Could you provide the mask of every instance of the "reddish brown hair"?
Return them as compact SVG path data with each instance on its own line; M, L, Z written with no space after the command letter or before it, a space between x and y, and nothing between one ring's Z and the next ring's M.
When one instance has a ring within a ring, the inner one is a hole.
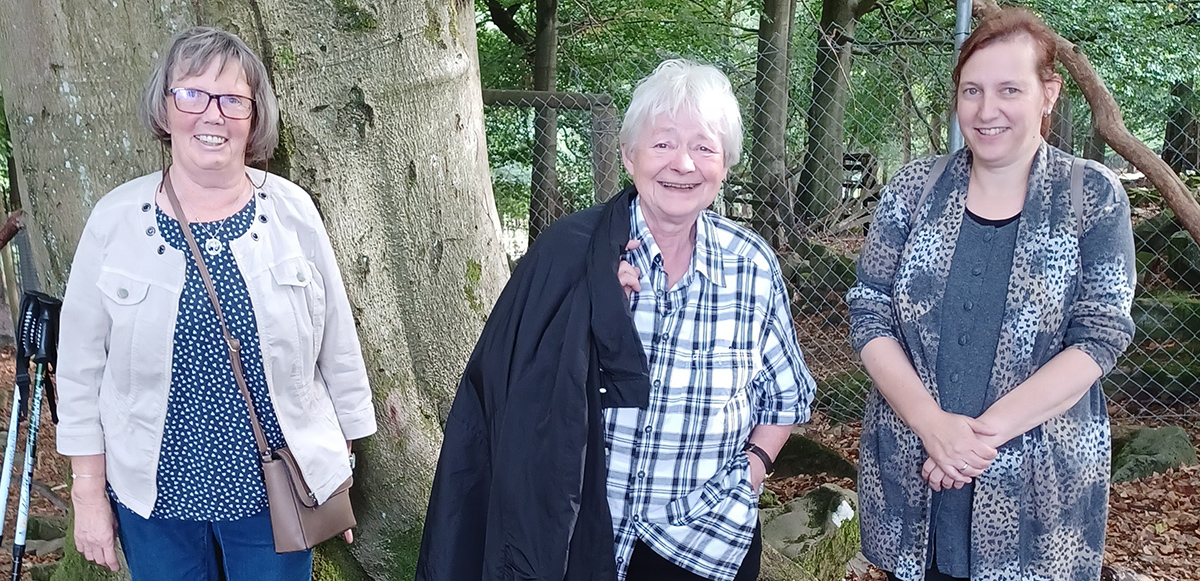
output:
M1036 69L1039 79L1043 84L1063 81L1055 69L1056 35L1039 17L1029 10L1022 7L1007 6L981 19L977 27L963 44L958 61L953 69L952 76L956 100L963 66L977 51L995 43L1013 39L1027 34L1033 41L1036 58ZM1042 120L1042 135L1047 135L1049 128L1049 117Z

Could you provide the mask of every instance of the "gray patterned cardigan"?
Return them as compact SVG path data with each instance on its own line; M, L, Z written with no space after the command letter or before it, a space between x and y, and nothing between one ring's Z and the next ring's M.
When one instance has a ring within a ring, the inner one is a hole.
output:
M1129 200L1113 173L1096 162L1086 163L1081 224L1070 201L1069 182L1073 157L1043 143L1032 165L1007 293L1000 340L987 390L987 406L1009 392L1065 348L1074 347L1088 353L1106 374L1133 338L1134 326L1130 314L1135 282ZM1097 381L1073 408L1005 444L989 468L975 481L971 536L971 578L977 580L1098 580L1107 514L1110 438L1104 395ZM916 208L934 159L919 160L904 166L885 189L857 266L858 280L847 296L851 319L851 341L857 352L875 337L894 337L903 347L931 395L939 397L934 373L939 341L941 303L964 212L971 156L965 149L955 154L920 208ZM870 561L906 580L922 580L925 571L931 491L919 475L927 455L917 435L903 423L875 388L867 400L860 447L860 516L863 551Z

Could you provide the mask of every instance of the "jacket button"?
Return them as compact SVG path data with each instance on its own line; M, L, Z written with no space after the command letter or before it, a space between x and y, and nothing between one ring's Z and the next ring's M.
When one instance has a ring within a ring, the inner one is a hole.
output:
M264 215L259 215L258 219L259 219L260 222L265 223L268 221L267 217Z
M145 203L141 206L141 210L144 212L149 212L150 208L152 207L150 203Z
M154 232L156 231L154 227L148 227L146 230L146 235L148 236L152 236L156 233Z
M163 255L165 252L165 247L164 245L160 245L157 250L157 251L159 255Z
M305 282L306 280L306 276L303 271L297 271L297 280L300 282Z
M260 191L259 190L258 195L261 199L266 199L267 195L264 191Z
M259 240L259 234L256 232L252 232L251 235L252 240L256 241Z
M129 294L127 290L124 288L120 288L117 292L117 296L122 299L123 299L127 298Z
M598 391L601 394L606 394L607 392L607 388L600 387Z

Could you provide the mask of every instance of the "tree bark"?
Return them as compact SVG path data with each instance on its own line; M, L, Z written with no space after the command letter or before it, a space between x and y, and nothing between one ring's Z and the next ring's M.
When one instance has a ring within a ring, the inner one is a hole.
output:
M535 115L529 226L529 239L530 243L553 222L565 214L565 207L558 187L556 171L557 145L557 110L545 105L535 106ZM556 91L557 15L557 0L536 0L536 28L534 55L534 91Z
M118 10L105 3L23 0L0 0L2 21L25 23L19 27L3 27L0 43L7 111L15 129L13 139L25 208L46 288L59 295L85 218L96 200L115 185L159 167L158 147L135 122L134 105L157 52L171 33L196 23L215 24L240 34L268 65L281 105L287 167L272 167L308 190L320 207L350 295L372 384L380 433L356 445L360 453L354 496L359 523L351 560L328 556L347 549L337 541L323 548L317 568L354 568L376 579L411 578L444 420L465 361L507 276L488 171L472 4L460 0L433 4L409 0L372 4L315 0L257 0L238 4L215 0L130 0Z
M751 128L752 142L750 163L756 210L752 222L760 235L778 249L796 247L798 233L794 197L788 186L786 160L786 133L788 106L789 49L795 0L764 0L758 35L758 49L753 119Z
M1090 119L1090 123L1088 140L1084 145L1083 158L1104 163L1107 145L1104 140L1096 128L1096 121L1094 115Z
M804 217L811 222L820 219L840 200L842 193L845 107L848 96L848 74L851 62L851 40L854 30L856 0L823 0L817 44L816 61L812 79L812 98L806 117L808 134L804 164L800 180Z
M1161 157L1176 173L1200 170L1200 126L1196 118L1196 107L1197 97L1190 82L1177 82L1172 85L1170 92L1174 102L1167 116L1163 149Z
M1194 240L1200 241L1200 206L1180 177L1154 152L1130 133L1124 123L1119 107L1086 57L1074 44L1055 34L1056 56L1069 72L1091 107L1095 121L1095 127L1112 149L1138 168L1156 188ZM974 0L974 12L980 16L999 10L995 0Z

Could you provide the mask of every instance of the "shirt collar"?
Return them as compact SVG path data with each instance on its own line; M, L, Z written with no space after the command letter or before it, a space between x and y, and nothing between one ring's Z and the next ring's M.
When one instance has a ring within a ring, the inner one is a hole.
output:
M711 213L704 210L697 218L696 239L691 265L692 270L702 275L718 287L725 287L725 281L722 254ZM661 253L646 223L640 207L640 198L634 197L631 203L631 224L632 238L640 240L642 244L641 249L646 253L647 263L651 264Z

